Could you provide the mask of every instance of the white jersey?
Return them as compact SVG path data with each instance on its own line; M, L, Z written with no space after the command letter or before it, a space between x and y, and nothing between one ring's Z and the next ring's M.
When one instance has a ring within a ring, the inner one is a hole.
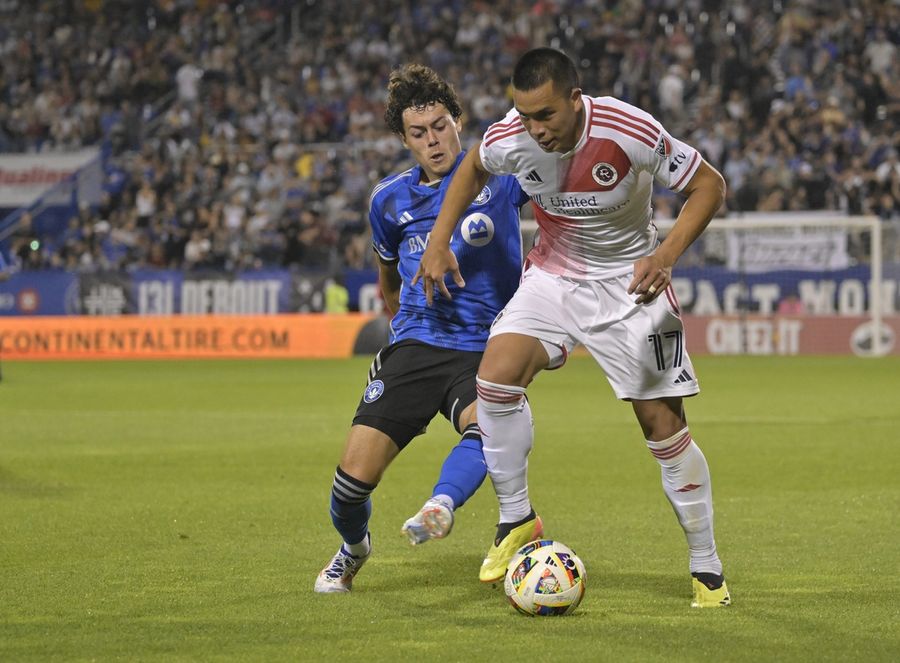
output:
M480 148L481 160L487 170L496 174L514 174L523 189L531 198L540 232L539 240L528 256L528 261L550 273L577 279L591 279L616 275L629 271L636 260L651 253L657 247L657 230L651 222L652 178L674 191L681 191L702 163L697 150L671 137L654 117L643 110L612 97L591 97L584 95L585 125L578 144L566 154L544 152L528 134L514 107L502 121L489 126Z

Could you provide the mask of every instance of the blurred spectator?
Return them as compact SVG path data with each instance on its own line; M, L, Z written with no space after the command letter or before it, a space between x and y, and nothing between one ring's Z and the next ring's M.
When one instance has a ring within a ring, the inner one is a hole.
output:
M450 78L466 100L464 141L472 142L510 107L508 77L519 52L533 45L550 44L577 56L586 89L599 89L651 110L661 122L701 150L729 181L727 211L823 209L897 220L900 197L897 153L900 148L900 3L863 0L837 5L789 0L760 9L756 3L591 2L570 0L524 3L517 0L399 3L383 0L292 3L285 0L250 0L208 3L173 2L29 3L8 0L0 4L0 151L52 151L101 144L109 153L102 205L81 213L60 238L37 238L39 251L22 235L14 251L23 268L175 267L214 266L237 270L276 265L325 270L372 267L366 218L371 185L411 160L383 125L385 81L394 64L420 60ZM675 217L681 200L660 190L655 198L656 218Z
M188 269L204 266L210 258L210 254L212 247L210 240L206 234L200 230L193 230L190 236L184 247L184 266Z
M340 314L347 313L349 309L349 293L345 286L342 284L339 275L326 280L325 291L325 313Z

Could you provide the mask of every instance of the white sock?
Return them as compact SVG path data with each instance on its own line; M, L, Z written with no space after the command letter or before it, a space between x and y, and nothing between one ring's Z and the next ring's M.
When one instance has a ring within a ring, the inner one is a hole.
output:
M455 510L455 504L453 498L448 495L444 494L440 494L432 496L428 501L434 500L441 502L444 506L448 507L451 511Z
M482 438L485 460L499 503L499 522L503 523L521 521L530 514L531 510L527 484L527 457L533 445L533 422L524 387L497 384L476 378L478 398L477 403L477 418Z
M687 427L663 441L647 441L648 448L660 464L664 491L672 506L685 533L690 552L690 571L722 574L722 564L717 554L713 531L713 511L710 475L707 462L699 447L694 443Z
M362 557L368 555L371 549L370 540L370 536L367 534L361 541L355 544L351 544L344 542L343 547L354 557Z

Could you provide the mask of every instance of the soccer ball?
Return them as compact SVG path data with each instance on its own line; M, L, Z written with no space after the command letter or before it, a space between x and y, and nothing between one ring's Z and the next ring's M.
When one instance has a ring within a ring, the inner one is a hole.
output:
M571 614L576 608L584 596L586 574L584 564L572 549L558 541L548 540L536 540L519 549L508 565L504 584L505 592L509 601L520 613L531 616L550 616Z

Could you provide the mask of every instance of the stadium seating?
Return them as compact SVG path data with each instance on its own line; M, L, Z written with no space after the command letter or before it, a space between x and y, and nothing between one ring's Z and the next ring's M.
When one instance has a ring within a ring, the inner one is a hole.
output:
M855 20L846 21L846 9L787 0L779 12L753 12L745 1L710 11L720 3L653 3L654 12L643 11L640 3L620 3L616 11L599 12L594 3L563 0L524 4L508 0L485 3L296 3L280 0L136 3L86 0L49 13L44 4L7 1L0 6L0 46L8 56L0 72L0 153L43 152L101 146L106 176L100 203L76 209L56 224L26 218L4 245L14 269L216 268L230 270L280 266L333 270L371 268L366 219L368 191L378 179L410 162L397 140L386 131L382 120L385 82L392 65L409 61L424 61L453 81L465 104L465 140L471 142L509 107L507 79L517 54L533 44L552 44L576 56L588 93L614 95L652 111L672 133L698 147L729 181L728 212L823 209L879 215L893 233L900 222L900 169L895 132L900 111L900 63L897 28L900 11L896 3L854 2ZM678 212L679 199L661 190L655 197L656 216L669 219Z

